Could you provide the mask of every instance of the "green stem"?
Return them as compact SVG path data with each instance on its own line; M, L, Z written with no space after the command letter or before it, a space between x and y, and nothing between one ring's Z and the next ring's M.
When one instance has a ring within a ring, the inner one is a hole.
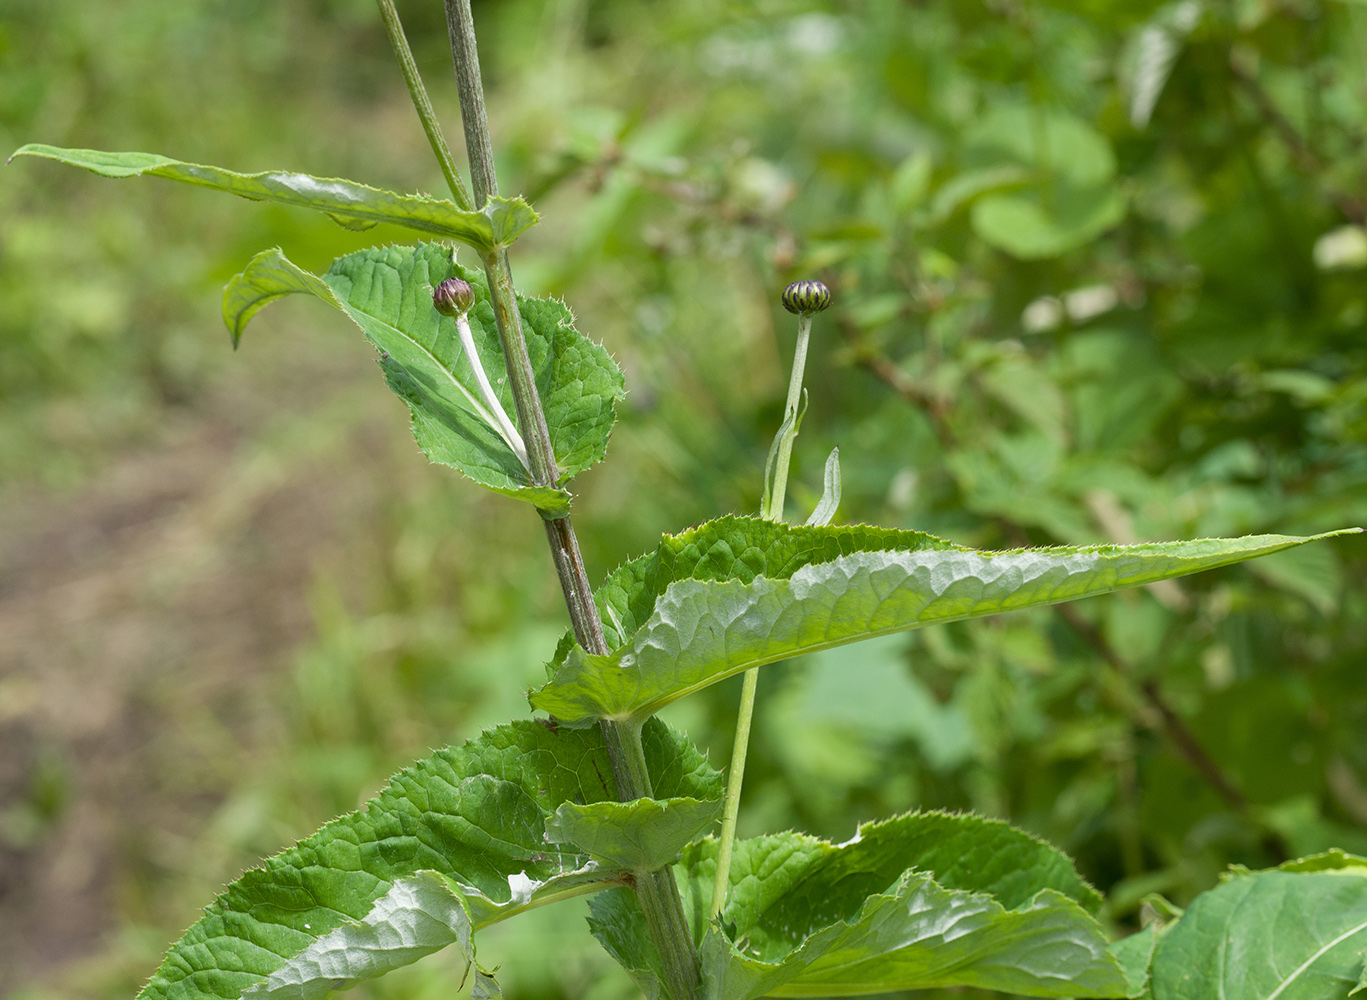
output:
M719 917L725 906L737 819L758 677L758 668L751 668L744 673L742 692L732 753L729 768L721 838L719 844L716 874L710 908L712 917Z
M711 916L718 917L724 908L729 884L729 875L758 679L758 667L745 671L731 760L728 770L728 780L714 886L711 902ZM796 348L783 419L775 444L776 450L773 475L761 503L761 518L781 522L793 443L797 433L797 417L809 344L812 314L800 313Z
M460 175L454 158L446 141L422 80L397 12L392 0L377 0L377 4L392 47L397 57L412 100L430 145L437 159L457 205L466 212L476 208Z
M555 485L560 475L528 354L506 252L500 248L482 255L499 335L533 479L538 485ZM635 888L650 936L660 958L664 990L672 1000L696 1000L700 984L700 964L671 867L656 872L634 872ZM446 12L475 197L481 205L497 193L497 181L469 0L446 0ZM592 653L605 655L609 650L570 516L554 518L542 512L544 527L577 642ZM604 721L601 726L621 801L651 796L652 789L641 742L640 727Z

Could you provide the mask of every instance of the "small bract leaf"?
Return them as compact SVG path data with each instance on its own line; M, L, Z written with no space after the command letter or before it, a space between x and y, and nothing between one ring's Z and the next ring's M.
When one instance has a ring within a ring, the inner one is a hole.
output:
M472 961L471 932L536 906L623 883L626 872L596 863L583 851L545 844L542 833L553 811L567 799L592 803L616 798L610 762L598 734L549 729L530 720L494 728L458 748L449 748L400 772L366 808L339 818L232 883L170 951L140 996L146 1000L212 1000L242 996L286 997L309 1000L409 963L448 944L459 943ZM648 767L660 795L706 799L721 795L720 776L684 738L653 720L642 735Z
M622 622L611 655L595 656L578 647L563 646L549 683L531 694L531 704L569 725L588 725L597 719L642 720L674 700L747 669L796 655L931 624L1074 600L1220 567L1343 533L1332 532L1307 538L1273 535L1122 546L1108 545L985 552L965 548L926 534L856 526L798 527L731 516L664 539L655 553L622 566L596 595L606 620Z
M236 342L248 321L271 301L295 292L315 295L347 314L381 353L380 364L390 388L411 407L415 439L430 460L453 467L488 489L526 501L553 515L568 511L570 496L562 484L603 458L623 388L623 375L606 351L575 330L569 308L556 300L518 298L527 344L561 476L554 488L534 486L522 461L499 432L483 400L479 380L460 341L454 319L441 315L433 304L432 289L454 274L474 287L475 304L466 315L482 367L493 380L498 399L507 413L516 412L494 320L484 274L452 265L450 249L433 243L415 247L374 248L339 258L321 279L292 264L278 249L261 252L226 286L223 307L225 321Z
M839 461L839 448L833 448L825 464L823 479L823 495L806 523L809 526L825 526L829 523L838 509L841 497L841 477Z
M703 801L691 798L657 799L644 798L625 803L602 802L585 805L565 802L547 822L545 836L548 842L573 844L602 864L635 871L654 871L672 863L684 847L714 825L721 814L723 802L719 799Z
M538 221L537 213L522 199L492 198L482 211L462 211L453 202L424 195L405 195L342 179L320 178L296 172L278 171L244 174L214 166L187 163L155 154L60 148L43 144L26 144L12 155L49 158L111 178L127 178L146 174L231 193L250 200L265 200L323 212L348 229L366 229L384 221L432 236L456 240L485 252L506 246Z

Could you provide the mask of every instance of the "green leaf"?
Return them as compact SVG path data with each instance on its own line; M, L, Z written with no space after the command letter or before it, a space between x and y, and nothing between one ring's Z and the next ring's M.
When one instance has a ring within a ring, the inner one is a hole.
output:
M432 236L456 240L485 252L506 246L538 221L538 214L522 199L491 198L482 211L462 211L452 202L423 195L404 195L342 179L320 178L301 173L278 171L244 174L218 167L187 163L155 154L60 148L43 144L27 144L10 156L37 156L79 167L109 178L127 178L146 174L231 193L250 200L265 200L324 212L346 228L368 228L384 221Z
M685 910L700 944L704 970L703 996L709 1000L747 1000L770 993L781 996L834 996L965 985L1039 996L1126 996L1128 985L1100 927L1086 909L1098 906L1099 898L1058 850L1002 823L969 816L924 812L861 827L852 842L837 846L802 834L788 833L736 842L723 928L705 923L718 847L714 839L688 847L677 869ZM645 985L656 974L654 953L641 927L634 896L616 891L599 895L591 905L591 927L608 949Z
M640 720L672 701L749 668L808 652L931 624L1068 601L1220 567L1339 533L1302 538L1268 535L1231 539L981 552L924 534L859 526L798 527L729 516L663 540L656 552L622 566L596 595L606 620L621 623L611 636L615 651L600 657L562 643L563 660L553 662L551 682L531 694L531 704L569 725L587 725L597 719Z
M989 195L974 203L971 220L975 232L986 242L1023 260L1038 260L1056 256L1085 245L1121 221L1125 213L1125 201L1118 190L1110 186L1083 189L1060 187L1048 193L1028 192Z
M1156 948L1159 926L1155 920L1138 933L1130 935L1112 944L1110 950L1122 969L1129 985L1129 997L1149 996L1147 989L1153 955Z
M331 821L318 832L237 879L172 948L140 997L159 1000L271 995L309 1000L413 961L451 943L460 943L472 959L471 932L534 906L623 883L625 872L598 864L581 851L549 846L542 839L548 817L565 800L597 802L616 798L610 763L599 734L558 730L526 721L494 728L460 747L445 749L399 773L366 808ZM721 794L720 776L684 738L653 720L643 733L647 762L660 795L712 799Z
M721 817L722 799L703 801L691 798L654 799L644 798L625 803L606 801L586 805L563 803L547 823L545 835L548 842L573 844L604 865L635 871L654 871L673 863L685 846L714 824Z
M1238 875L1195 899L1178 922L1159 938L1152 965L1153 1000L1214 1000L1249 997L1261 1000L1341 1000L1363 984L1363 953L1367 946L1367 869L1361 860L1340 853L1293 864L1293 870L1276 870Z
M603 458L623 388L623 375L606 351L575 330L571 313L563 303L549 299L518 299L528 348L562 478L554 488L535 486L520 460L487 419L471 364L460 346L454 320L438 313L432 304L431 289L449 276L461 277L474 287L477 300L468 317L477 350L507 414L515 412L484 274L452 264L450 250L434 243L419 246L374 248L339 258L321 279L297 267L276 249L261 252L225 288L223 317L236 342L248 321L268 303L291 293L311 293L346 313L381 353L380 363L389 386L411 407L415 439L430 460L453 467L488 489L529 502L553 516L568 512L570 496L562 484Z

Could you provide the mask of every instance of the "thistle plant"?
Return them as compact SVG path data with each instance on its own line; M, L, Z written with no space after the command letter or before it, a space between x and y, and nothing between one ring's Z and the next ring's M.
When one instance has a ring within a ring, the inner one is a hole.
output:
M357 251L315 276L273 248L256 255L225 289L223 314L235 345L255 313L284 295L309 294L344 313L376 348L386 384L411 410L413 435L427 457L506 497L531 505L546 534L571 625L529 702L543 716L512 721L403 769L365 808L343 816L233 882L171 948L142 998L321 997L455 945L473 970L477 997L499 991L475 957L475 932L531 908L592 893L590 930L650 998L742 1000L763 996L832 996L962 986L1044 997L1333 997L1360 983L1367 938L1367 877L1367 861L1335 851L1256 874L1240 870L1181 914L1173 910L1118 942L1099 918L1102 899L1060 851L1002 821L919 811L864 825L838 846L792 830L738 842L736 825L759 668L807 652L946 622L1089 597L1237 563L1344 532L985 552L915 531L831 524L841 499L838 451L826 461L822 498L804 525L783 521L792 450L805 412L804 370L814 317L833 303L832 292L817 280L789 284L780 301L797 319L797 337L783 418L766 463L760 516L727 515L671 536L592 587L572 524L571 479L603 458L625 380L606 350L578 331L567 305L516 294L508 249L539 217L524 200L499 195L468 0L445 4L471 175L468 187L444 138L391 0L377 7L452 198L411 195L281 170L249 175L154 155L24 146L15 155L46 157L114 178L151 175L326 213L346 226L393 222L432 242ZM727 780L683 735L654 718L661 707L738 673L745 679ZM458 265L452 244L473 249L479 269Z

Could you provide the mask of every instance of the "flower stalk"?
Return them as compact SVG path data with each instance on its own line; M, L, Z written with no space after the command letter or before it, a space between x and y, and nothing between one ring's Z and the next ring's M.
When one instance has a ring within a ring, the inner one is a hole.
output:
M798 336L788 389L783 421L776 435L766 466L765 492L761 502L761 518L776 522L782 521L792 448L801 420L802 405L805 394L803 382L813 314L825 309L830 303L830 290L820 281L804 281L790 284L781 296L784 308L798 315ZM749 739L757 688L758 667L744 672L741 698L730 764L710 912L712 919L720 918L725 905Z

